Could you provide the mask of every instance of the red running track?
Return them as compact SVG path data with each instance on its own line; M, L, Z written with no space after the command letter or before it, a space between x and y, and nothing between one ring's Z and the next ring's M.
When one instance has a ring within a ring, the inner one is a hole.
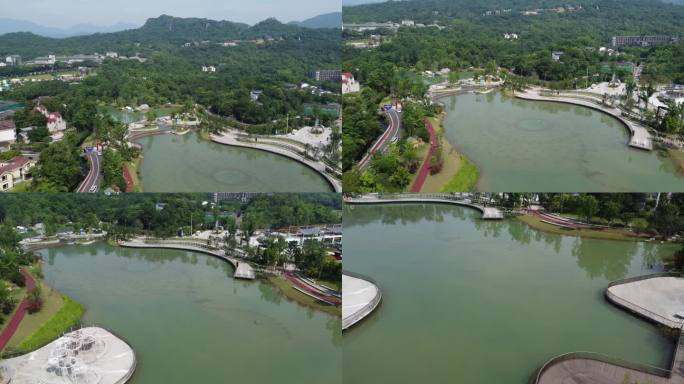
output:
M305 283L301 281L295 276L289 273L286 273L285 276L289 281L299 288L319 298L325 299L325 300L333 303L337 305L341 304L341 300L337 297L323 293L317 290Z
M0 351L4 350L7 344L13 336L24 317L27 311L29 303L27 297L25 297L20 304L10 321L0 335ZM27 292L27 296L35 287L35 282L32 276L23 268L20 273L24 276Z
M123 176L125 180L126 186L126 192L133 192L133 181L128 168L126 165L123 165Z
M416 193L420 192L428 175L432 156L437 148L436 135L433 127L430 121L426 117L425 122L425 126L430 136L430 147L425 159L420 169L417 177L413 185L409 192Z

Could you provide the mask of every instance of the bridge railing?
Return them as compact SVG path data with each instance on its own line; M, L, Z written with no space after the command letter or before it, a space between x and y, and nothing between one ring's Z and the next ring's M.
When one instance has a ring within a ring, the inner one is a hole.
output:
M535 384L539 384L543 383L541 380L544 373L554 366L565 361L576 360L591 360L641 372L664 378L669 378L671 375L671 370L669 370L645 364L636 363L617 358L591 352L578 351L580 352L572 352L557 356L547 362L538 370L533 382Z
M382 294L381 290L379 286L374 279L364 275L347 271L343 271L343 275L346 275L355 278L367 281L373 284L377 288L377 293L373 299L367 304L350 316L342 319L342 329L344 330L350 327L359 321L363 318L369 315L377 306L380 302L382 298Z
M609 300L626 308L636 313L674 329L679 329L684 325L684 321L677 321L663 316L617 296L610 291L610 288L619 285L655 278L660 277L682 277L682 274L678 273L658 273L649 275L633 277L612 282L608 286L605 292L606 296Z

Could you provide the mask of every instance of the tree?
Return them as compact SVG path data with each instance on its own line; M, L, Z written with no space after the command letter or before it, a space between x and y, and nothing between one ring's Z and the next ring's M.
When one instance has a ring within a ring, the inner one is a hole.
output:
M594 196L590 195L581 195L578 200L579 210L582 217L588 222L595 216L599 209L598 201Z

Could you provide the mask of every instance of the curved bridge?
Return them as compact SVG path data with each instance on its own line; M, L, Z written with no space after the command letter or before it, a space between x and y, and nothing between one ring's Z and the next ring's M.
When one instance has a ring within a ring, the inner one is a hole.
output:
M388 195L372 194L367 194L359 197L349 198L345 198L345 202L349 204L376 204L407 203L429 203L450 204L464 206L479 210L482 214L482 220L500 220L504 218L504 213L499 208L493 207L489 207L470 201L472 200L455 195L446 193L444 194L392 194Z
M211 135L210 137L213 142L224 145L236 147L240 147L264 151L285 157L298 162L310 168L320 174L332 189L338 193L342 193L342 182L329 172L326 165L321 162L311 160L301 155L296 147L288 145L264 145L262 139L262 144L255 142L248 142L240 141L232 134L228 132L221 135Z
M684 286L684 276L677 274L664 273L638 277L612 282L606 290L606 298L612 303L651 321L679 331L679 337L669 370L642 364L638 364L590 352L576 352L560 355L547 362L537 373L533 383L538 384L618 384L629 382L656 384L684 384L684 323L673 318L672 313L663 311L668 303L667 297L672 294L679 298L684 297L680 287ZM664 283L656 282L657 279L668 279ZM674 285L672 279L680 279ZM652 293L656 293L659 297L655 297Z
M515 97L526 100L556 102L581 106L593 109L611 116L621 122L630 132L630 140L628 146L649 151L653 150L653 140L651 135L646 128L623 117L621 110L614 108L608 108L598 104L596 102L569 97L560 96L556 97L544 96L539 94L540 89L534 89L523 92L516 92Z
M234 278L251 280L255 279L255 270L246 262L242 262L235 258L226 255L225 251L209 246L206 242L187 240L175 240L141 239L139 238L131 241L120 241L119 245L123 247L134 248L176 249L203 253L220 258L232 264L235 269L234 274Z
M376 283L370 278L366 276L346 271L343 271L342 310L342 329L343 331L353 326L368 316L377 308L381 301L382 297L382 292Z

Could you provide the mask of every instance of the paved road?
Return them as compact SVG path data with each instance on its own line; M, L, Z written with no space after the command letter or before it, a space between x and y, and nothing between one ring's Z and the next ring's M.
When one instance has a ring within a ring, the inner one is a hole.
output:
M79 187L77 192L82 193L86 193L90 191L93 186L99 187L99 183L101 178L101 157L96 152L87 154L89 165L89 172L85 179Z
M401 119L399 114L394 108L385 112L389 118L390 122L388 127L359 163L358 167L362 172L367 167L374 154L379 151L383 152L387 148L394 138L398 137L401 129Z

